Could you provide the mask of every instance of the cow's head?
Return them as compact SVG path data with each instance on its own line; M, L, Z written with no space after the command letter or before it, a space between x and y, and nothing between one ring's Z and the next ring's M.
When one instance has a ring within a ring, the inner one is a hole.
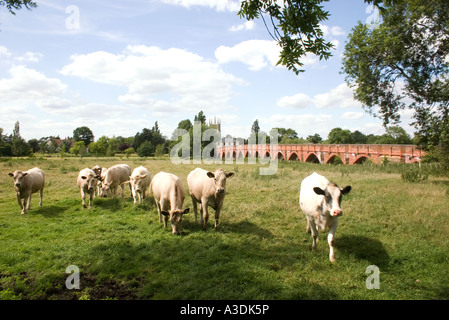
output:
M217 169L214 173L210 172L211 171L207 172L207 176L212 179L214 179L214 183L216 195L220 196L225 194L226 186L226 180L227 178L231 178L234 176L234 172L228 172L228 173L221 169Z
M330 183L325 190L318 187L314 187L313 189L316 194L324 196L325 200L323 206L324 206L323 211L329 211L330 215L334 217L341 216L343 213L341 208L341 204L342 196L349 193L351 190L351 186L347 186L344 188L339 188L336 184Z
M144 190L144 180L148 175L146 174L142 174L144 175L137 175L133 177L130 177L129 182L134 190L138 193L142 193Z
M28 174L27 172L23 172L19 170L17 170L13 173L9 173L9 176L13 177L14 181L14 186L16 189L20 188L20 187L25 176L29 175Z
M168 211L161 211L161 212L164 216L168 216L172 226L172 233L177 235L181 234L182 230L182 219L183 215L188 213L191 209L187 208L184 210L175 210L167 212Z
M87 176L81 176L81 179L83 179L87 185L88 187L88 191L90 192L94 192L95 188L97 185L97 180L101 177L97 175L95 176L94 176L91 174Z
M110 187L112 183L108 183L103 180L101 186L101 196L104 197L108 197L111 192L111 188Z

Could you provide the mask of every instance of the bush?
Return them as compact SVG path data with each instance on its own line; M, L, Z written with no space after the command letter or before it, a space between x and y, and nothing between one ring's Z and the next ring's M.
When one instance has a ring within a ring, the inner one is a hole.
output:
M401 174L402 179L407 182L415 183L425 181L428 179L428 173L423 171L423 170L411 167L412 168L405 169Z
M138 156L142 157L151 156L154 154L154 148L151 142L150 141L146 141L142 143L137 150L137 152Z

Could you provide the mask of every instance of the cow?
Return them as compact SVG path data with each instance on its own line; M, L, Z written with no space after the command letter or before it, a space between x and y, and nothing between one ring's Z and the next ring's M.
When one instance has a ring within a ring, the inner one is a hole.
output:
M174 174L163 172L158 172L153 178L150 185L151 192L153 193L154 199L157 207L160 224L162 221L162 215L164 215L164 228L166 228L168 219L170 219L173 234L181 234L182 228L182 221L183 215L188 213L190 209L188 208L183 210L182 207L185 197L185 193L182 181Z
M141 166L134 169L128 181L130 184L133 198L135 205L137 202L141 203L145 197L146 191L150 185L151 177L150 173L147 168Z
M115 196L117 187L120 186L122 189L122 194L124 197L124 187L123 182L128 181L131 174L131 169L129 165L125 164L117 164L107 169L103 177L100 178L102 182L101 189L101 197L107 197L110 195Z
M214 228L217 229L219 221L219 217L226 191L226 179L234 176L234 172L226 172L221 169L217 169L214 173L200 168L196 168L188 174L187 181L190 195L192 199L193 207L195 215L195 222L197 222L197 203L200 203L200 224L202 224L204 231L207 227L207 223L209 215L208 212L208 206L212 207L215 211L215 223Z
M334 247L334 238L338 222L338 217L342 216L341 202L342 196L348 194L351 190L351 185L344 188L339 188L336 184L331 182L325 177L314 172L303 180L300 187L299 201L301 209L306 216L307 222L306 232L311 233L313 241L312 246L312 250L316 250L318 234L318 229L320 226L323 232L327 226L329 228L328 241L330 249L329 258L331 262L335 262Z
M108 168L102 167L98 166L100 165L96 165L92 168L91 168L97 176L105 178L104 177L104 175L107 169ZM94 197L102 195L101 194L101 183L102 183L100 178L97 179L97 184L95 188Z
M44 171L36 167L27 171L23 171L17 170L9 174L14 180L14 188L16 192L17 200L21 208L21 214L25 214L30 208L31 198L32 194L39 191L40 195L40 201L39 205L42 206L45 180L45 175Z
M94 170L87 168L80 170L77 179L77 185L80 189L80 192L82 200L82 204L84 208L87 208L85 200L87 193L89 196L89 202L88 207L90 208L93 201L94 194L97 187L97 183L100 176L96 174Z

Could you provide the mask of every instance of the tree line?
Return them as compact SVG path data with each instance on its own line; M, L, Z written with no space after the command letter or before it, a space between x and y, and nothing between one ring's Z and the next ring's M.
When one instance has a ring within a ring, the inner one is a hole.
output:
M36 153L47 154L59 154L63 156L68 153L78 156L113 156L118 153L127 155L136 154L141 157L166 155L182 138L173 136L169 139L161 133L157 120L152 128L145 128L130 137L115 136L111 137L102 136L96 140L91 129L85 126L74 129L72 137L61 138L57 136L42 137L38 139L34 138L27 141L20 135L20 124L17 120L12 134L8 135L3 133L4 129L0 128L0 156L29 156ZM402 127L396 126L388 127L383 135L364 134L357 130L353 132L347 129L333 128L329 133L327 139L323 139L319 134L310 135L304 138L299 136L295 130L290 128L273 128L268 134L260 130L259 122L256 118L251 128L248 138L236 138L245 144L252 143L270 143L274 136L274 130L277 130L277 144L302 144L306 143L337 144L414 144L417 140L414 136L413 140ZM208 129L218 129L216 124L206 124L206 116L202 110L192 120L186 119L179 122L176 129L184 129L190 136L190 146L193 146L193 136L194 124L201 125L201 134ZM202 149L211 142L213 138L209 141L202 141ZM228 135L222 138L223 144L227 139L235 138Z

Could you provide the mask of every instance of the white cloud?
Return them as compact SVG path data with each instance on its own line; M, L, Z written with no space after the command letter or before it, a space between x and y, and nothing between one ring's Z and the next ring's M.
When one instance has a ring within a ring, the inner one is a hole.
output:
M187 8L198 6L207 7L211 9L214 9L218 11L226 11L235 12L239 10L240 6L240 1L222 0L161 0L162 2L173 5L181 6Z
M211 112L226 107L233 93L232 88L233 84L244 85L243 81L221 70L218 64L207 61L200 56L185 50L173 48L165 50L158 47L149 47L141 45L127 47L122 53L116 54L100 51L72 57L72 63L63 67L60 72L65 75L75 76L102 83L125 87L128 92L118 97L120 102L154 111L159 115L168 116L171 112L180 110L193 111L200 109Z
M292 96L285 96L278 100L277 104L279 107L300 109L302 108L315 106L315 107L323 109L342 108L346 108L355 107L360 108L361 104L353 98L353 93L352 89L348 87L344 82L338 86L325 93L316 95L312 98L307 95L302 93Z
M222 46L218 47L215 51L215 57L220 64L235 62L240 62L247 65L250 71L259 71L267 67L273 68L276 67L284 68L281 65L277 66L279 59L281 50L276 41L264 40L246 40L232 47ZM318 60L314 55L306 55L300 59L304 66L311 65L317 62Z
M251 71L258 71L268 66L274 67L279 59L280 50L275 41L261 40L249 40L240 43L232 47L222 46L218 47L215 52L215 56L219 63L221 64L233 62L240 62L246 64Z
M286 96L278 100L277 105L280 107L286 108L301 109L307 108L313 105L314 103L313 99L308 96L308 95L301 93L291 96Z
M344 112L340 118L340 119L345 120L355 120L360 119L364 117L364 113L362 112Z
M229 30L234 32L236 31L240 31L253 30L255 26L255 25L254 21L246 21L245 23L237 25L232 26Z

